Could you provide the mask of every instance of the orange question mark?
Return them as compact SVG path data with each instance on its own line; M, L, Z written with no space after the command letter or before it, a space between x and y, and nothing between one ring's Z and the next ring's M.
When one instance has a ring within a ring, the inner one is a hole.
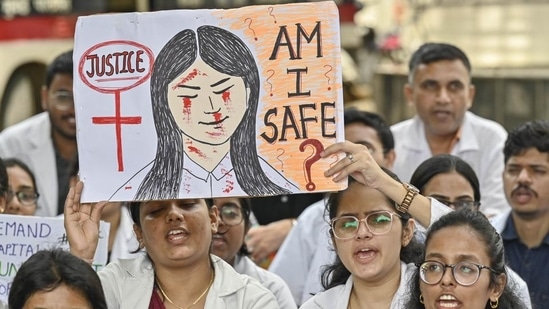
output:
M325 67L329 67L330 69L324 73L324 75L328 80L328 85L330 85L330 77L326 75L333 70L333 67L330 65L324 65L324 69ZM328 90L331 90L331 87L328 87Z
M275 24L277 23L276 18L272 13L272 12L274 9L272 6L268 8L269 12L269 15L273 17L274 18L274 22Z
M285 152L286 151L282 148L278 148L277 151L281 150L282 152L276 157L279 161L281 164L281 171L284 172L283 167L284 169L284 164L281 158L280 160L280 158Z
M273 89L272 83L268 80L273 77L275 73L275 71L271 69L267 70L267 72L273 71L272 72L272 74L268 77L266 81L270 86L270 93L271 91L270 95L271 97L273 96L272 91L272 87Z
M255 32L251 27L251 25L253 21L251 18L247 18L246 17L245 22L249 20L250 20L250 23L248 25L248 29L250 29L253 33L255 41L257 41L256 33Z
M307 139L300 144L299 149L302 152L304 152L306 146L313 146L313 151L312 155L307 158L304 162L305 172L305 178L308 182L306 185L306 189L309 191L313 191L316 187L315 183L311 180L311 166L321 158L320 154L324 149L323 145L319 140L315 139Z

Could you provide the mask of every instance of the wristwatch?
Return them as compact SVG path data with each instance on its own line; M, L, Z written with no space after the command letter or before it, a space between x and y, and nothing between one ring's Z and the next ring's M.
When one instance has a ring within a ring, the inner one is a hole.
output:
M407 213L410 206L412 202L415 197L419 192L419 190L414 186L408 183L403 183L404 188L408 191L407 192L401 204L397 205L396 210L402 213Z

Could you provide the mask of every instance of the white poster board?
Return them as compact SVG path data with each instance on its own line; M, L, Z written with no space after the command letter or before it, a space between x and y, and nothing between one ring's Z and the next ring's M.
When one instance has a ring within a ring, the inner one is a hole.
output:
M79 18L76 27L74 54L74 91L81 180L86 184L82 198L83 202L215 197L224 196L259 196L321 191L334 191L346 188L346 181L336 184L322 173L345 154L320 159L320 152L329 145L344 140L339 18L335 2L319 2L249 7L227 10L179 10L154 12L94 15Z
M30 256L40 250L60 247L67 250L69 249L67 237L65 232L63 218L42 217L10 215L0 215L0 301L7 303L9 293L13 279L22 263L26 261ZM92 266L96 271L102 268L106 265L108 252L109 223L101 221L100 228L100 237L97 249Z

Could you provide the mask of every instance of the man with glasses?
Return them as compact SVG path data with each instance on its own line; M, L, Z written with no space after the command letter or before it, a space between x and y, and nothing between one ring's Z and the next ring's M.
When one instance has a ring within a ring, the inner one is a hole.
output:
M505 166L502 176L504 189L507 200L511 207L509 211L494 218L492 223L502 237L505 250L506 259L510 267L522 277L528 285L532 302L534 308L547 308L549 297L549 268L546 264L549 260L549 120L539 120L525 123L513 129L510 133L503 149Z
M321 283L321 269L323 265L331 263L335 256L335 252L329 249L331 246L327 223L329 219L325 211L325 201L323 200L309 206L298 218L296 224L289 233L269 268L269 270L283 278L288 285L297 304L301 305L314 294L323 290ZM364 145L369 149L373 157L380 166L390 169L395 159L394 144L393 136L389 127L383 118L376 114L359 110L354 108L347 108L344 113L345 139L351 142Z
M73 69L72 50L58 56L48 67L46 73L46 80L41 93L42 108L44 112L25 120L6 129L0 133L0 156L17 158L26 163L35 174L38 192L41 192L38 202L38 209L35 215L44 216L55 216L63 212L64 200L69 190L69 175L70 163L76 155L77 150L76 139L76 127L73 97Z

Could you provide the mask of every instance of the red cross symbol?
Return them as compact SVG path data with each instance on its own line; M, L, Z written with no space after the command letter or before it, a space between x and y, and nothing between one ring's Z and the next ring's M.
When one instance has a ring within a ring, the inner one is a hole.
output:
M120 172L124 170L123 162L122 145L122 125L137 124L141 124L142 117L138 116L128 117L122 117L120 114L120 91L115 91L115 115L113 116L92 117L92 123L100 125L103 124L115 124L115 134L117 146L117 150L118 170Z

